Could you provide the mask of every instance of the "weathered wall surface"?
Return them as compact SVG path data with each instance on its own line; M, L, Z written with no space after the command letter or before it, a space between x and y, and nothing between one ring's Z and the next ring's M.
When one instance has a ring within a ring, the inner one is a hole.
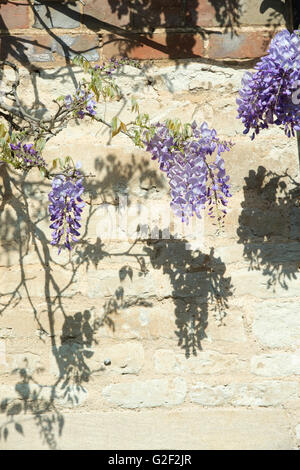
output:
M87 181L85 220L83 237L70 257L64 253L59 256L49 244L50 234L47 207L49 185L34 175L28 182L15 173L1 174L0 277L0 449L42 448L83 449L290 449L298 447L300 440L300 409L299 386L300 364L300 246L299 171L297 141L284 136L280 129L271 129L251 142L236 117L236 99L242 76L249 66L247 59L259 56L262 52L231 54L241 37L227 33L218 46L212 46L213 34L204 39L205 56L187 60L154 62L144 72L126 65L117 76L124 97L111 105L99 105L99 110L108 120L117 113L125 121L130 119L130 98L133 90L142 110L146 110L154 120L177 116L186 122L206 120L222 137L234 140L235 146L226 156L226 166L231 177L232 193L224 232L217 236L210 218L192 229L196 239L188 246L190 232L180 238L137 239L134 235L141 211L159 212L155 224L164 234L169 227L176 229L168 219L169 195L167 181L147 153L137 149L125 136L119 135L111 140L107 128L88 122L71 126L49 142L46 154L48 160L58 156L70 155L96 176ZM54 109L50 99L73 90L81 77L78 68L47 61L45 69L21 68L20 97L30 111L43 114L47 107ZM215 2L153 2L153 16L162 28L187 34L187 23L223 32ZM272 30L270 17L282 28L287 10L264 9L264 2L242 2L246 11L233 23L243 30L242 34ZM48 32L33 18L31 9L25 14L12 14L13 4L1 5L2 22L7 23L14 41L29 34L50 38L59 32L59 14ZM83 12L113 25L135 34L144 21L135 23L133 12L126 20L113 6L119 2L107 1L101 10L94 6L99 2L88 2ZM69 20L70 34L76 38L88 30L89 40L101 30L99 26L90 29L74 15ZM242 59L230 64L210 61L225 48L225 58ZM198 15L177 15L176 8L184 4ZM154 3L175 11L164 15L155 13ZM82 4L69 7L82 15ZM247 50L257 42L247 39ZM136 48L134 56L143 57Z

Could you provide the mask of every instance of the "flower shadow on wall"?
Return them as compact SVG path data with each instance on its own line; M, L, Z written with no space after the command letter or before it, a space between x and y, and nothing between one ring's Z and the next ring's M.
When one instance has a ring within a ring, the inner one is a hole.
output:
M159 0L107 0L103 17L111 18L110 23L101 20L101 12L99 20L99 7L96 1L91 2L89 9L94 15L84 14L83 23L89 28L95 31L102 29L111 34L106 37L103 46L110 45L114 55L126 55L132 53L136 47L140 48L141 58L147 58L147 51L144 56L143 48L151 48L151 58L155 57L157 51L159 57L178 59L190 57L198 57L202 55L193 51L196 44L196 36L200 34L204 40L204 30L201 25L197 25L197 13L196 8L198 4L197 0L190 0L188 13L184 1L178 0L167 2ZM197 32L190 32L190 34L181 34L175 31L185 27L187 20L189 27L196 28ZM160 28L166 28L163 34L155 34L154 31Z
M202 54L194 54L194 48L198 34L205 40L207 31L205 26L219 26L224 28L225 32L238 35L238 29L240 25L241 5L240 0L208 0L211 5L210 9L206 2L195 0L166 2L162 0L108 0L112 14L117 16L118 20L122 21L124 30L147 31L147 37L138 37L135 41L132 36L122 35L122 30L113 32L120 35L118 39L111 35L103 45L113 43L118 54L125 55L131 52L138 45L148 46L155 50L165 53L167 57L174 59L200 57ZM160 28L167 28L165 32L166 46L159 44L155 41L154 30ZM191 33L180 37L174 33L174 28L188 28ZM86 25L94 29L99 28L99 23L87 20ZM210 10L208 14L209 18L207 20L207 10ZM101 28L106 29L102 24Z
M123 17L128 18L128 23L127 28L137 29L141 28L176 27L185 26L198 29L201 27L202 15L204 16L203 22L205 23L208 9L207 1L200 0L190 0L187 2L180 0L175 0L172 2L166 2L163 0L124 0L108 0L112 13L117 15L120 20ZM220 27L224 27L226 32L229 31L234 32L240 25L239 21L241 13L241 0L208 0L213 8L208 12L215 17L217 23Z
M171 296L175 307L174 311L176 319L176 329L175 333L178 338L178 344L185 352L187 358L193 355L197 355L197 351L202 349L201 342L206 336L205 330L208 324L209 312L215 316L215 321L221 324L226 315L226 310L228 306L228 300L232 293L231 277L225 277L226 267L220 258L215 257L213 247L208 255L198 250L194 251L187 250L187 240L170 239L166 240L153 241L149 240L144 250L149 259L153 269L162 269L163 274L169 276L173 290Z
M241 214L239 218L239 227L237 231L239 242L244 245L244 257L249 263L249 270L261 270L263 275L267 277L267 287L275 292L277 287L287 290L289 281L295 279L300 267L300 234L299 230L300 220L300 182L295 181L287 172L279 175L261 166L256 171L251 170L245 179L244 194L244 200Z

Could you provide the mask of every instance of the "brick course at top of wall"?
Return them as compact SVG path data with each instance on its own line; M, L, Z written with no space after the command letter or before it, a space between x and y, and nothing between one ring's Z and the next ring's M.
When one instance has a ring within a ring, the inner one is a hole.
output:
M108 57L126 55L132 58L144 59L183 58L203 58L217 60L231 59L235 60L254 59L264 54L275 32L284 27L290 28L292 23L292 1L285 2L258 0L159 0L134 1L130 0L86 0L84 5L79 1L36 0L33 7L25 0L23 2L2 0L0 4L0 58L20 63L36 63L40 65L51 66L69 61L75 54L81 54L94 62Z

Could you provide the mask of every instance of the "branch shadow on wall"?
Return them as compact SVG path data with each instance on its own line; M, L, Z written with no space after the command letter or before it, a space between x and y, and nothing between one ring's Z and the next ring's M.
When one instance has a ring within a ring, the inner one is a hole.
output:
M41 102L37 85L37 76L41 71L37 64L42 55L42 62L52 62L54 52L65 59L65 66L58 67L53 71L48 71L42 69L44 75L53 79L68 76L72 79L74 86L78 86L76 75L73 70L71 58L77 54L88 54L90 50L86 49L79 51L73 50L66 40L56 34L40 19L41 24L50 37L44 36L44 41L41 39L31 39L27 37L21 37L10 34L9 29L5 23L3 18L0 13L0 30L5 31L0 42L0 62L7 60L23 66L28 70L34 92L35 98L31 108L28 111L39 109L47 108L46 103ZM28 2L32 9L35 15L39 17L35 6ZM3 0L4 4L15 3L8 0ZM0 83L3 78L0 74Z
M297 279L296 275L299 271L300 263L300 234L299 230L300 222L300 183L290 176L287 170L284 174L277 174L260 165L256 171L251 170L245 179L244 194L244 200L242 204L242 210L239 220L239 227L237 232L240 243L244 245L244 257L249 264L249 270L260 270L267 279L267 288L276 292L277 287L288 290L290 281Z

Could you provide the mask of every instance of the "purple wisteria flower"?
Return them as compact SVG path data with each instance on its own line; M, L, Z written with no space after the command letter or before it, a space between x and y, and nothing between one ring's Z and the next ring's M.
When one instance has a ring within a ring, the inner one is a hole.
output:
M83 88L78 88L73 96L67 95L64 100L64 103L67 109L72 109L76 118L83 119L86 115L92 117L96 115L96 104L95 97L94 93Z
M132 66L137 68L141 68L141 63L138 61L133 59L129 59L125 57L124 57L117 59L115 58L109 59L108 63L104 62L100 65L97 64L94 68L94 70L106 75L111 76L113 72L115 72L121 67L125 65L127 65Z
M28 170L34 167L43 168L48 167L45 161L34 148L34 144L31 143L23 144L19 141L18 143L14 144L10 143L10 147L12 151L13 163L15 167L21 169Z
M171 206L177 216L181 217L182 221L187 223L194 214L201 219L201 211L209 204L209 212L211 216L214 205L218 212L220 203L222 216L218 216L219 221L226 213L227 199L231 196L229 189L229 176L226 176L224 161L220 154L226 150L229 151L232 144L220 141L215 130L209 129L205 121L199 128L195 122L191 125L192 133L190 137L183 139L174 136L165 124L157 123L154 136L147 142L146 150L152 153L152 159L157 159L161 168L167 175L171 189ZM206 158L212 155L216 150L217 154L214 163L208 163Z
M81 197L84 190L79 170L74 170L71 175L59 175L54 178L52 182L52 190L49 194L49 211L51 218L51 223L50 227L53 231L51 245L59 245L59 253L64 247L71 251L72 247L72 243L78 241L77 237L80 236L79 230L81 226L80 222L82 210L85 204Z
M298 102L293 99L295 94L296 88L300 89L300 35L296 32L290 34L287 30L283 30L276 35L271 42L267 55L261 59L255 67L256 71L254 73L246 72L242 80L242 87L239 93L240 97L237 99L238 109L238 118L241 118L245 127L244 134L246 134L252 129L251 139L263 129L268 128L270 124L283 125L287 136L295 135L295 130L300 130L300 107Z

